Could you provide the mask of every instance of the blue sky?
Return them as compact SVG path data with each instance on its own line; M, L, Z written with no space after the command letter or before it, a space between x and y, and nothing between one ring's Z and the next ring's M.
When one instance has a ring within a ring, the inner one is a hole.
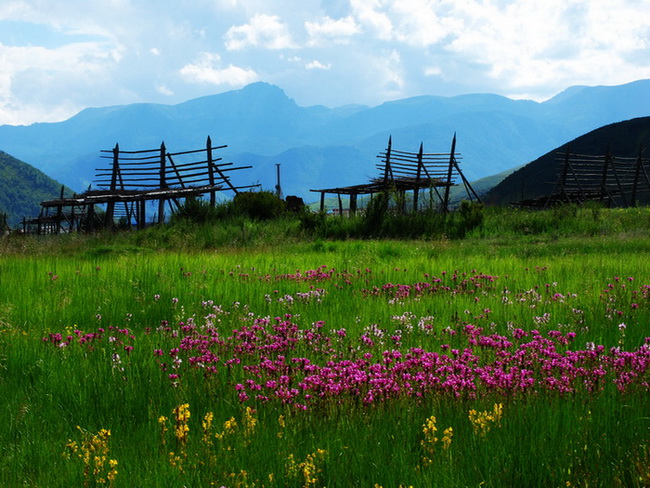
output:
M615 85L650 77L650 0L135 0L3 0L0 6L0 125L64 120L85 108L143 102L173 104L201 96L237 89L254 81L265 81L279 86L301 106L322 104L333 107L353 103L376 105L385 101L424 94L449 96L467 93L495 93L515 98L544 100L573 85Z

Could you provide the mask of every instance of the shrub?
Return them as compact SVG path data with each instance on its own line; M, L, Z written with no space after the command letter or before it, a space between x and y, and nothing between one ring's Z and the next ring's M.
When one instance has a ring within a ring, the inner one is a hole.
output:
M389 202L389 197L388 193L380 193L375 195L369 202L364 215L364 226L367 235L376 235L380 234L380 230L388 212Z
M274 193L267 191L261 191L259 192L246 192L237 194L233 201L233 208L236 213L245 215L254 220L270 220L278 217L285 211L285 202L279 198Z
M200 198L192 197L188 197L172 214L171 221L176 222L182 220L198 223L208 223L213 222L228 215L231 211L229 202L223 203L212 208L209 201Z
M482 203L463 200L458 211L460 217L460 221L458 227L458 237L463 237L470 231L481 225L484 219L484 215L483 211L484 207Z

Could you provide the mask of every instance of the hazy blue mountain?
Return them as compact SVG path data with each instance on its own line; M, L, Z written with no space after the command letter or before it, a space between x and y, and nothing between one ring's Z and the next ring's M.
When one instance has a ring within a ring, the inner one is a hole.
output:
M486 177L519 166L584 133L606 124L650 114L650 79L613 87L573 87L542 103L510 99L492 94L477 94L452 97L422 96L388 102L375 107L354 105L332 109L322 106L300 107L278 87L264 83L256 83L235 91L195 99L176 105L142 104L88 109L63 122L34 124L29 126L0 126L0 149L10 153L78 191L87 187L93 180L96 168L106 165L99 159L100 149L111 149L117 142L123 150L154 149L164 140L169 151L175 152L203 147L208 134L215 145L227 144L229 148L219 151L218 157L240 165L254 165L253 169L232 173L233 182L245 185L256 181L269 190L275 186L275 163L281 163L283 194L296 194L308 200L316 196L308 190L361 183L378 174L375 156L384 149L391 134L395 149L416 152L423 141L425 152L448 152L454 132L458 134L457 151L461 153L463 170L470 180Z

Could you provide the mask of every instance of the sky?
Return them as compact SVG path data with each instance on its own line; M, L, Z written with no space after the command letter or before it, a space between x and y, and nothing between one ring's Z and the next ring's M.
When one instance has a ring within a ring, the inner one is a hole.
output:
M493 93L513 98L543 101L573 85L616 85L650 77L650 0L2 0L0 7L0 124L16 125L65 120L83 109L143 102L177 104L194 98L234 90L261 80L278 86L300 106L321 105L335 107L351 104L377 105L386 101L421 95L453 96L470 93Z

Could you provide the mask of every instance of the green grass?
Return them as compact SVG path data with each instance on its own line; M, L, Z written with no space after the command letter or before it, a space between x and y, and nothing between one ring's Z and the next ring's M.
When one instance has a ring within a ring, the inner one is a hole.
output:
M0 423L0 485L11 486L93 486L97 477L85 474L82 458L64 456L68 440L83 441L79 427L95 435L102 428L111 430L107 459L118 460L115 486L313 486L304 478L311 454L326 451L314 457L314 486L568 486L645 486L650 480L648 390L639 389L621 393L611 385L595 395L579 390L571 394L426 396L421 399L403 397L369 405L351 398L315 403L305 412L272 400L240 402L234 385L249 378L241 369L221 367L213 376L191 367L184 352L179 385L172 387L170 349L179 345L182 324L205 325L210 301L220 306L218 333L224 337L259 318L288 316L305 333L324 320L323 333L332 339L339 359L414 347L441 352L440 346L468 347L461 330L468 323L505 336L515 327L576 333L571 349L584 349L589 342L635 352L650 334L650 303L643 291L650 282L646 209L622 211L597 210L596 225L590 210L559 218L553 229L532 222L553 216L487 212L483 223L461 239L373 240L332 240L316 236L304 239L293 220L259 223L242 221L228 230L186 224L136 233L15 239L4 243L0 263L0 389L4 422ZM388 284L411 285L434 278L457 292L439 292L401 300L365 291ZM435 415L440 440L446 427L454 428L449 450L437 441L431 465L423 465L423 423ZM51 333L95 332L101 327L107 332L89 348L74 343L61 349L41 340ZM468 418L469 410L491 410L495 403L503 403L503 419L484 436L476 435ZM187 445L182 445L173 434L173 408L188 403L191 413ZM384 330L387 336L403 332L400 346L390 340L365 347L358 338L372 326ZM301 342L290 357L308 357L317 365L332 358ZM322 267L332 271L332 278L319 281L298 280L289 275ZM462 280L481 274L496 277L475 293L466 292ZM316 289L326 291L321 301L283 300ZM214 414L209 443L203 439L201 422L208 411ZM245 406L254 407L255 431L245 434ZM231 435L215 438L232 416L238 425ZM433 326L433 334L420 333L416 323L425 317ZM183 472L170 463L169 451L182 455ZM166 443L162 445L160 416L168 417ZM347 329L346 338L335 339L334 330ZM546 312L549 322L537 323ZM165 373L158 362L169 363Z

